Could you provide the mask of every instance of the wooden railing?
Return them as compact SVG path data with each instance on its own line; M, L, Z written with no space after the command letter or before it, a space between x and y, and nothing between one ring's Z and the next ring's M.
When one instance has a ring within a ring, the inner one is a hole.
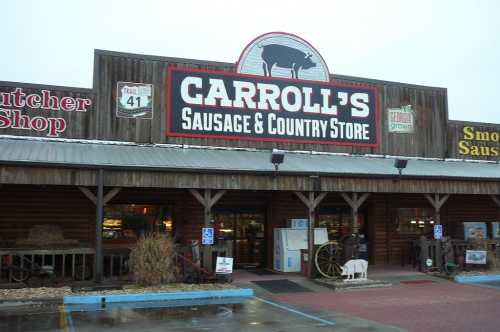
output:
M94 266L95 248L89 248L53 249L41 250L10 248L0 248L0 267L2 267L0 274L0 283L10 283L15 282L12 277L12 271L7 268L10 264L28 270L34 265L41 266L52 266L54 273L54 279L58 281L67 282L80 281L84 280L89 281L94 279ZM103 278L110 280L129 280L129 263L130 249L126 248L105 248L103 255ZM195 250L198 254L193 256L193 247L187 246L183 248L177 248L175 258L179 265L184 278L189 274L193 274L197 275L197 279L205 281L213 279L214 275L212 269L205 269L200 266L200 261L199 248ZM231 257L231 246L213 246L208 253L211 257L220 254Z
M37 266L52 266L54 273L54 277L64 279L70 278L73 280L90 280L93 276L93 269L95 252L94 248L76 248L66 249L40 250L8 248L4 248L0 250L0 265L1 269L0 278L3 282L13 282L12 275L12 269L8 269L9 265L17 266L23 270L29 270L33 269Z
M121 248L119 249L105 249L103 257L103 274L104 278L108 279L119 280L129 280L129 263L130 249L126 248Z

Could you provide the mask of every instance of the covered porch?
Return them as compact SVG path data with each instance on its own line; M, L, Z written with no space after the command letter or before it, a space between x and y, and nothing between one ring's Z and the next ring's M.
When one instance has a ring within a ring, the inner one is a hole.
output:
M371 265L413 264L410 244L420 236L429 234L433 223L442 223L445 234L457 239L463 238L463 221L478 220L490 223L499 219L499 167L498 163L437 160L409 158L408 166L401 176L394 166L394 158L379 156L356 156L328 153L285 151L285 162L276 170L270 160L270 152L250 149L230 149L202 147L103 143L71 140L38 140L1 138L0 143L3 152L0 169L2 209L8 212L1 217L1 237L6 257L17 239L27 235L31 227L38 224L56 224L62 228L65 238L77 240L80 248L87 250L80 260L86 261L83 265L75 258L73 263L57 256L71 253L48 253L47 264L66 266L55 270L75 278L82 270L69 270L68 266L88 267L82 277L96 279L126 277L127 252L141 232L158 231L169 233L185 246L200 240L202 227L219 228L216 236L223 246L201 249L204 269L211 270L213 253L221 251L236 258L237 267L256 265L271 269L273 257L273 228L286 227L288 219L300 218L314 220L315 227L326 227L332 240L339 235L364 232L368 240L368 257ZM143 216L137 220L141 227L124 225L123 216L131 217L135 213ZM416 218L424 224L411 224ZM489 239L494 236L489 225Z

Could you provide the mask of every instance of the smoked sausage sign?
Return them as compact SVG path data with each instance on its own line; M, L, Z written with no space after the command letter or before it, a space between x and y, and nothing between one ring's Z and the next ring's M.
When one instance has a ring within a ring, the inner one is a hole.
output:
M239 62L237 73L169 67L167 75L167 135L181 137L199 137L267 141L368 146L378 146L378 129L377 94L374 88L366 86L338 84L330 82L326 66L316 51L305 42L299 47L302 40L295 36L274 33L271 39L262 36L253 42L254 46L246 48Z

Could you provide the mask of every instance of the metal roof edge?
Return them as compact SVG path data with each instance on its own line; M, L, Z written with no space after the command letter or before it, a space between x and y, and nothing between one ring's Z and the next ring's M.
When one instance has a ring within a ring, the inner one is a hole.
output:
M196 145L182 144L156 143L144 143L117 141L94 140L80 139L56 138L26 136L4 135L0 135L0 139L6 139L32 141L40 141L66 143L76 143L87 144L106 145L127 146L168 148L209 150L230 151L257 152L269 152L272 150L252 148L230 147ZM482 163L489 164L499 164L500 161L451 158L439 158L412 156L387 155L367 154L353 154L337 152L329 152L301 150L287 150L279 149L283 152L293 154L301 154L320 155L371 159L369 158L386 159L401 159L427 161L458 162Z

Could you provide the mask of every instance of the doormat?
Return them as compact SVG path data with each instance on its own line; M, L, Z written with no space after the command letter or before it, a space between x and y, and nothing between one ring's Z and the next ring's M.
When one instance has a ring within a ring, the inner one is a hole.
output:
M278 294L279 293L290 293L309 292L313 291L300 285L287 279L279 279L277 280L267 280L253 281L251 282L259 286L272 293Z
M270 270L264 269L248 269L245 271L250 272L259 275L273 275L278 274Z
M422 279L424 280L412 280L400 281L401 284L410 284L408 285L417 284L424 284L431 283L435 283L437 282L432 280L428 280Z

